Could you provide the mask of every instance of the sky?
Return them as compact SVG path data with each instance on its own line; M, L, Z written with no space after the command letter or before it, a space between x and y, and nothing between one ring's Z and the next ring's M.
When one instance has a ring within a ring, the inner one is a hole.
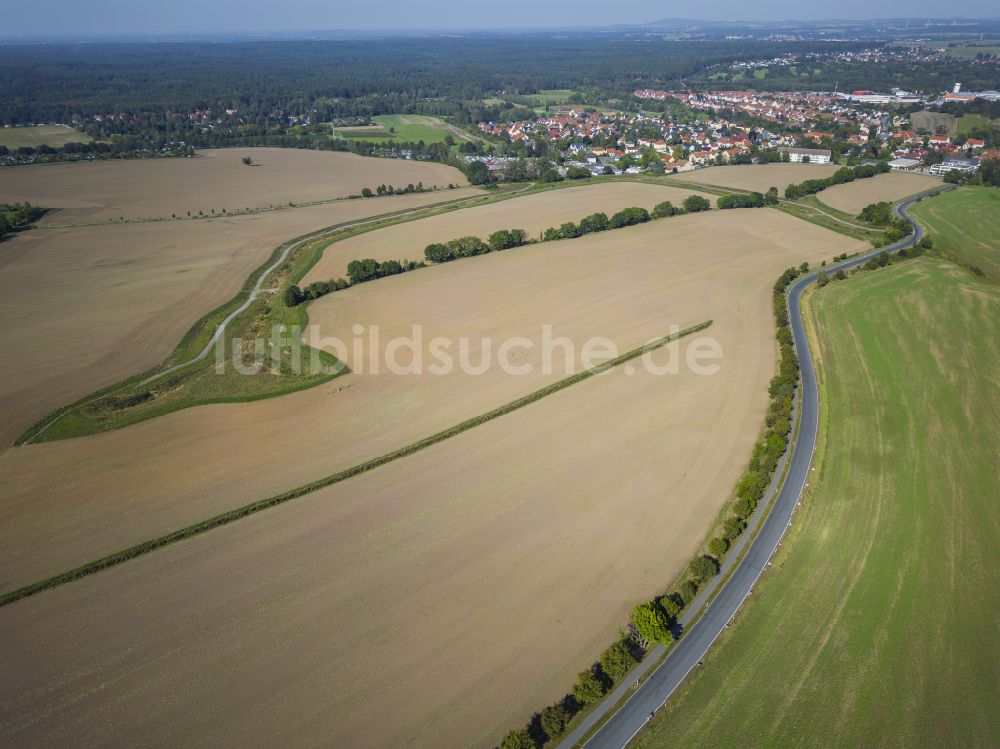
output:
M807 20L834 17L853 19L904 17L943 17L959 12L966 18L998 16L995 0L965 0L960 7L943 4L938 0L840 0L836 3L803 3L799 0L765 0L753 4L740 0L720 0L699 4L637 0L576 0L572 3L539 2L535 0L504 0L485 2L462 0L92 0L35 0L28 2L10 1L0 14L0 36L75 35L199 32L273 32L340 29L469 29L589 26L638 23L666 18L697 18L705 20Z

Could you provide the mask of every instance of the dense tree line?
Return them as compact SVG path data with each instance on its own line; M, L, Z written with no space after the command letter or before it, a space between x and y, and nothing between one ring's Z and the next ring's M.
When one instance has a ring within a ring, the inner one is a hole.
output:
M778 205L777 189L772 187L768 190L767 195L759 192L743 193L731 193L720 196L717 200L717 206L721 209L744 208L753 208Z
M879 174L889 172L890 168L886 162L881 161L873 164L865 164L855 167L842 167L829 177L825 178L807 180L800 183L789 184L786 188L784 194L785 198L791 200L797 199L806 195L817 193L831 186L850 182L860 178L869 178Z

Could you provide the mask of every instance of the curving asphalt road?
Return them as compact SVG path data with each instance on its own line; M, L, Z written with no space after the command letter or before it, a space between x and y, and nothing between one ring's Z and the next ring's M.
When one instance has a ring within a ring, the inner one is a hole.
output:
M798 278L788 289L788 302L795 347L800 363L801 382L798 397L798 436L785 479L771 508L746 554L697 622L688 630L663 662L608 721L583 745L590 749L622 749L639 733L657 710L662 707L691 670L697 666L711 645L733 618L767 565L788 526L807 481L815 448L818 424L819 400L814 368L800 310L800 295L817 278L818 270ZM903 202L894 208L896 215L910 223L914 230L911 235L890 246L869 252L845 262L823 269L828 272L857 266L883 251L894 252L911 247L923 237L923 229L907 214L907 209L918 200L918 196ZM558 745L558 749L569 749L580 742L584 734L614 706L642 670L641 665L627 681ZM659 656L660 649L647 656L647 663Z

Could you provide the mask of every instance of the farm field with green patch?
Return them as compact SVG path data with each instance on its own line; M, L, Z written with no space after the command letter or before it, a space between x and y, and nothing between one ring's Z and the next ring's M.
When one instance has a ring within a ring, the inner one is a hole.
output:
M67 143L88 143L93 140L90 136L71 127L63 125L38 125L29 127L20 127L0 128L0 145L5 146L10 149L15 149L23 146L34 147L41 145L46 145L57 148Z
M943 194L931 200L925 200L912 208L911 212L930 232L938 249L961 264L980 269L983 273L996 279L1000 279L1000 190L984 187L969 186Z
M754 746L880 746L991 746L1000 740L994 700L1000 665L995 645L1000 596L995 585L1000 566L995 550L1000 534L994 503L1000 481L994 439L1000 428L1000 395L994 369L1000 354L1000 289L939 257L926 257L827 286L806 301L819 348L822 415L815 474L772 568L694 677L677 692L636 746L735 746L750 740Z

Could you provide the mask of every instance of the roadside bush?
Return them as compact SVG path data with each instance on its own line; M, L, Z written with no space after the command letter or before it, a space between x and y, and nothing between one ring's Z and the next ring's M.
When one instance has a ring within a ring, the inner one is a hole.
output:
M590 705L595 703L601 699L605 693L605 686L603 681L597 673L595 667L578 674L578 679L572 690L572 694L577 701L583 705Z
M639 655L641 651L633 639L622 636L602 653L599 662L602 670L614 683L619 680L639 662Z
M559 239L559 229L554 227L550 227L545 230L542 237L542 241L551 241Z
M731 516L724 521L723 537L730 542L739 536L746 528L746 524L744 520L737 516Z
M537 745L530 735L527 729L516 729L511 731L505 736L500 745L500 749L537 749Z
M672 595L664 596L658 600L658 604L672 621L676 619L683 607L683 603L677 593Z
M689 605L697 595L698 586L695 581L688 579L682 583L679 589L679 594L685 606Z
M726 539L719 537L715 537L709 541L708 547L709 553L718 558L725 554L730 545Z
M757 501L747 497L740 497L733 507L733 511L739 516L743 518L748 518L753 512L756 509Z
M587 168L579 166L571 166L567 169L566 178L571 180L588 179L592 176L591 172Z
M690 568L693 579L703 582L710 579L718 573L719 569L718 562L713 558L707 555L703 555L695 558L691 563Z
M636 605L631 614L631 620L638 634L645 640L650 643L654 642L667 643L672 640L671 627L673 622L666 612L657 602L646 602Z
M540 714L539 721L542 729L550 739L559 738L565 729L566 725L572 716L570 711L565 704L565 700L547 707L542 710Z

